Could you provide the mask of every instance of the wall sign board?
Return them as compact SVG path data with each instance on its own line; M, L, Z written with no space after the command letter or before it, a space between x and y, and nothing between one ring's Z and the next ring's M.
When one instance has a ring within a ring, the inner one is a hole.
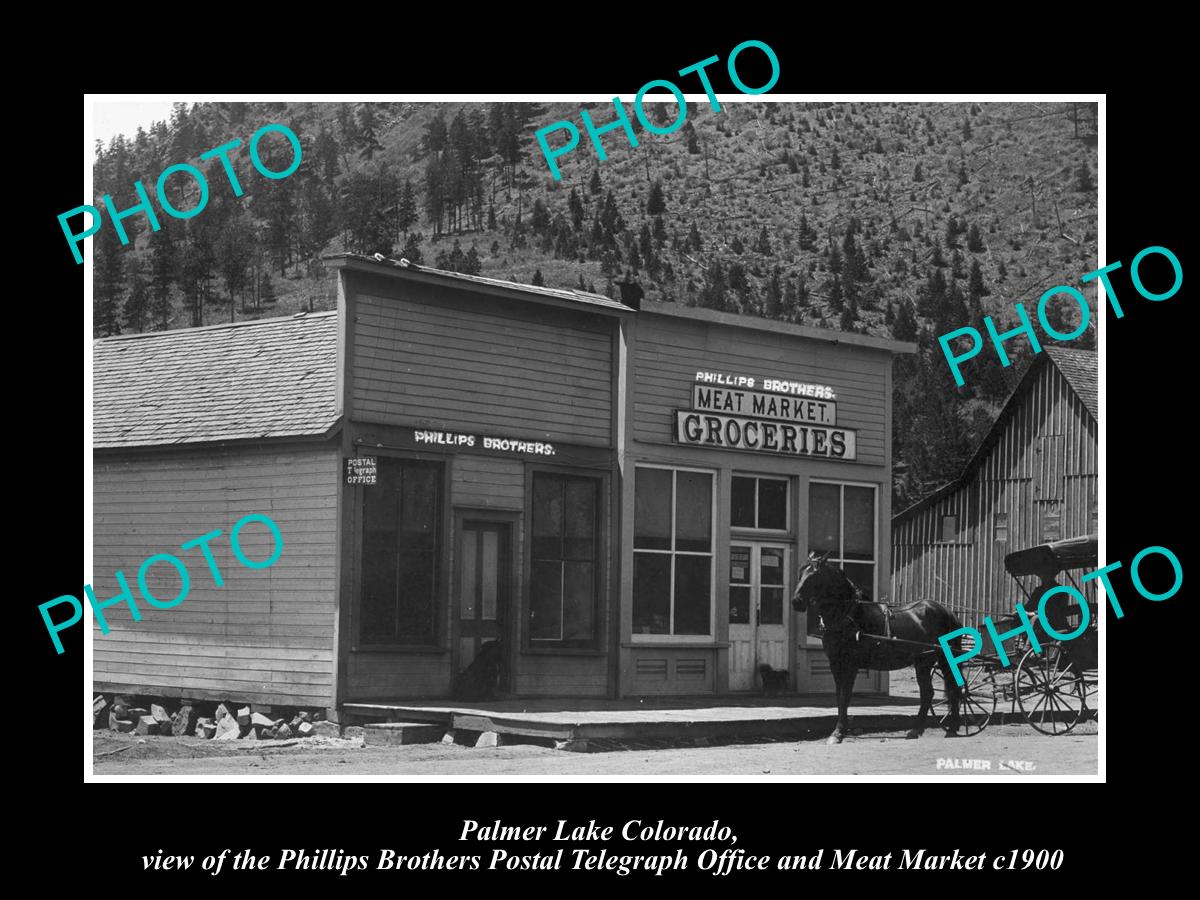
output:
M371 456L351 457L345 459L345 471L346 483L352 485L373 485L377 483L377 457Z

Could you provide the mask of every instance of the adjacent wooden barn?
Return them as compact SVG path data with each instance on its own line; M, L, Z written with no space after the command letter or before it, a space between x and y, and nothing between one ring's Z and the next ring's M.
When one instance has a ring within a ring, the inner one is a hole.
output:
M892 602L905 603L920 599L937 600L952 609L967 623L977 622L985 615L1009 614L1019 593L1003 567L1006 553L1098 530L1098 374L1096 353L1052 346L1036 356L991 428L959 476L920 502L897 514L892 521L893 561ZM1094 601L1095 582L1088 582L1085 593Z

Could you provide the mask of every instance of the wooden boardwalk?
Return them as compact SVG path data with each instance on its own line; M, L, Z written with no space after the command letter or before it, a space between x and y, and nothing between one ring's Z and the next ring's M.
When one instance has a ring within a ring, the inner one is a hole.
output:
M796 735L833 730L836 718L836 701L829 695L768 698L731 696L669 699L567 700L534 699L455 704L445 701L376 701L344 704L347 723L391 722L438 723L450 731L476 732L555 741L579 746L595 740L687 740L757 736ZM865 695L851 709L851 726L871 730L910 727L918 710L915 699Z

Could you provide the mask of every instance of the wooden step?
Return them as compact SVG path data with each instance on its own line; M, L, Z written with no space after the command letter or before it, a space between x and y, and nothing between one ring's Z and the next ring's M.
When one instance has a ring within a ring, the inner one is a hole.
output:
M365 726L365 743L369 746L390 746L423 743L439 743L447 729L443 724L412 722L369 724Z

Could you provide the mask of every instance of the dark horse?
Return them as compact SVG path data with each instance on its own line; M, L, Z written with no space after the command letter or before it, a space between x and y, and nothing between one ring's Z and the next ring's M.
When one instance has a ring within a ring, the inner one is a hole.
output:
M933 701L932 670L935 665L941 667L949 710L947 737L956 734L959 724L960 690L949 671L949 664L938 643L938 637L961 627L955 616L938 603L922 600L894 610L887 610L880 604L863 600L862 593L837 566L825 563L829 554L810 553L808 560L800 570L792 604L795 610L805 612L811 603L820 615L824 631L823 642L835 683L838 707L837 724L827 743L841 743L848 729L847 713L858 669L893 670L914 666L919 687L921 703L916 726L907 733L908 738L920 738ZM863 635L889 636L905 641L934 646L931 651L906 644L873 641ZM956 654L961 653L960 637L950 641Z

